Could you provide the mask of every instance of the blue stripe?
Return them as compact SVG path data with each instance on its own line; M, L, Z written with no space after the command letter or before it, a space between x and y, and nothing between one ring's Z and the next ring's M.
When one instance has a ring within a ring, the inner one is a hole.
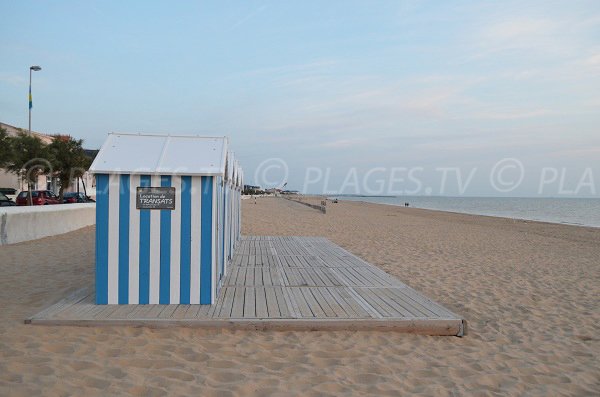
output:
M129 303L129 231L130 215L129 211L130 197L130 175L120 175L120 181L119 204L119 242L118 287L118 304L125 304Z
M180 304L190 304L191 268L191 180L191 176L181 176L181 235L180 258Z
M149 287L150 249L150 210L140 210L139 247L139 304L149 304ZM140 186L145 187L151 187L151 175L142 175L140 178Z
M212 274L212 232L213 222L212 218L213 202L213 177L201 176L201 193L202 197L201 202L201 257L200 282L200 304L211 304Z
M170 304L170 267L171 245L171 210L160 210L160 275L159 298L159 304ZM171 176L163 175L161 178L161 187L171 187Z
M108 304L108 226L109 212L108 195L109 191L108 186L109 182L109 178L107 174L96 174L96 304Z

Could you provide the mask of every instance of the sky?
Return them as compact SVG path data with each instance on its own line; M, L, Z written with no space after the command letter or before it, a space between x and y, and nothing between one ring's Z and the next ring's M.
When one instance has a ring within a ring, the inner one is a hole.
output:
M244 170L246 183L270 187L281 186L310 193L353 194L600 197L600 1L306 1L298 2L202 1L0 1L0 122L27 128L29 65L40 65L42 70L33 74L32 129L46 133L67 133L84 140L87 148L99 148L109 132L138 132L227 136Z

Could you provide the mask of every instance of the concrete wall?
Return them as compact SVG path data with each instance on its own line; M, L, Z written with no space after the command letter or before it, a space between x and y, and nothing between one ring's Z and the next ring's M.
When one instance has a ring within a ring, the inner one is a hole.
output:
M315 204L304 201L299 200L295 198L287 197L283 197L289 201L293 201L297 203L305 205L309 207L320 211L325 214L326 212L326 205L320 204ZM321 200L322 203L326 202L325 200Z
M95 204L70 204L24 207L0 207L0 245L11 244L69 232L83 227L95 224Z

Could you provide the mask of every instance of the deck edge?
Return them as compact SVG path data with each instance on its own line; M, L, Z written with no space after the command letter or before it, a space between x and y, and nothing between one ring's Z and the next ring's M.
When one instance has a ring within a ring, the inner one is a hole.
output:
M31 318L29 324L35 325L58 326L77 326L81 327L96 326L126 326L156 328L179 327L213 329L257 330L262 331L270 330L275 331L391 331L415 334L445 336L462 336L463 328L463 320L457 319L422 320L390 319L351 319L347 320L333 319L267 319L205 319L201 320L189 319L111 319L93 320L79 319L75 320L65 319L49 319Z

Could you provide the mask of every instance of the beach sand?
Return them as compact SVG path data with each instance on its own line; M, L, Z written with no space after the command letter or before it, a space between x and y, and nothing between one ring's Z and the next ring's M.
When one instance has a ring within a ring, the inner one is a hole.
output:
M0 395L132 395L136 396L181 395L221 396L236 395L394 395L413 393L431 396L495 395L598 395L600 391L600 229L548 224L353 202L328 203L327 215L303 205L278 198L259 198L256 205L251 199L243 202L243 233L261 235L299 235L324 236L393 275L468 320L469 332L465 338L420 336L390 332L274 332L224 331L178 328L158 329L123 327L54 327L23 325L23 320L74 290L94 282L94 228L0 248Z

